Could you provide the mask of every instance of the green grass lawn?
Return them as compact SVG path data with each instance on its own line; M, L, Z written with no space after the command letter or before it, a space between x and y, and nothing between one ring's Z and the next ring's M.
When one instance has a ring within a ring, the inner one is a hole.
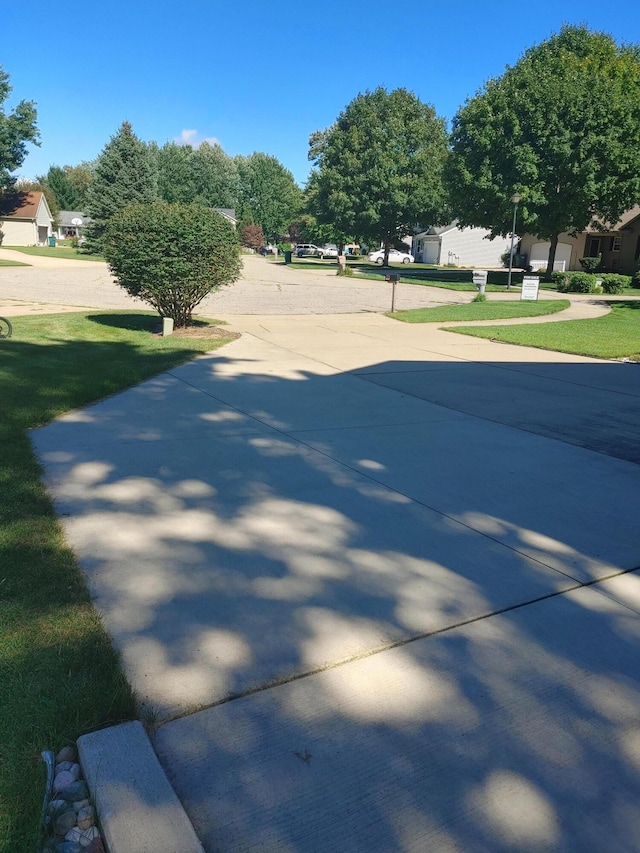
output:
M91 261L97 261L104 262L105 258L99 255L94 255L84 254L77 249L69 246L44 247L36 246L4 246L4 248L10 249L21 252L28 255L51 257L74 260Z
M11 260L8 260L0 259L0 266L29 266L29 264Z
M542 300L538 301L524 301L504 302L496 301L476 302L460 305L441 306L436 308L424 308L388 313L387 316L408 323L420 323L462 321L503 319L538 316L552 314L568 308L570 304L569 300Z
M42 484L39 467L26 432L73 408L84 406L224 344L228 339L161 337L150 334L159 317L143 312L89 312L13 318L13 338L0 341L0 397L2 401L0 473L2 496L0 503L0 849L4 853L30 853L37 848L38 824L46 774L39 753L45 748L58 749L89 730L136 716L135 701L123 677L117 657L92 606L81 573L65 541L50 500Z
M458 333L551 350L601 358L628 358L640 362L640 301L616 301L610 303L612 310L610 314L600 318L539 324L504 326L455 327L450 330Z

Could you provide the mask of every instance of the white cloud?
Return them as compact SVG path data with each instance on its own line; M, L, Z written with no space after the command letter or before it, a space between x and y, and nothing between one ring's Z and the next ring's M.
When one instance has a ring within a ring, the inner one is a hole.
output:
M220 144L219 140L214 137L209 137L199 138L198 131L194 129L183 129L178 137L175 137L173 141L179 145L187 145L191 146L195 149L199 148L204 142L208 143L212 145Z

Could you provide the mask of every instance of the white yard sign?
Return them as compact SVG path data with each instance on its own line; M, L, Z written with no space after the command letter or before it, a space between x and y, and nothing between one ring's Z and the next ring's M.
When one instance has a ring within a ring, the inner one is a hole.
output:
M539 285L539 277L535 276L524 276L523 279L521 291L521 300L532 300L536 301L538 299Z

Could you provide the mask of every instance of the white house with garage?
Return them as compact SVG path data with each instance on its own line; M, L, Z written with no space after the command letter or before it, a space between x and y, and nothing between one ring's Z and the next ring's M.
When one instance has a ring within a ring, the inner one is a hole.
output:
M432 227L414 234L412 242L412 253L418 262L443 266L448 264L463 267L498 268L504 266L501 256L510 251L511 237L490 239L490 231L486 229L466 227L461 229L455 221L443 227Z
M46 246L52 233L53 218L43 191L31 191L29 192L5 192L0 195L0 229L4 235L3 242L4 246Z

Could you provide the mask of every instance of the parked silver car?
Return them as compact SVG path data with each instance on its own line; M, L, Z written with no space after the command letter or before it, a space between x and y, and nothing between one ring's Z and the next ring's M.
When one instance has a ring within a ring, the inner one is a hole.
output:
M322 249L314 244L297 244L295 251L297 258L308 257L322 257Z

